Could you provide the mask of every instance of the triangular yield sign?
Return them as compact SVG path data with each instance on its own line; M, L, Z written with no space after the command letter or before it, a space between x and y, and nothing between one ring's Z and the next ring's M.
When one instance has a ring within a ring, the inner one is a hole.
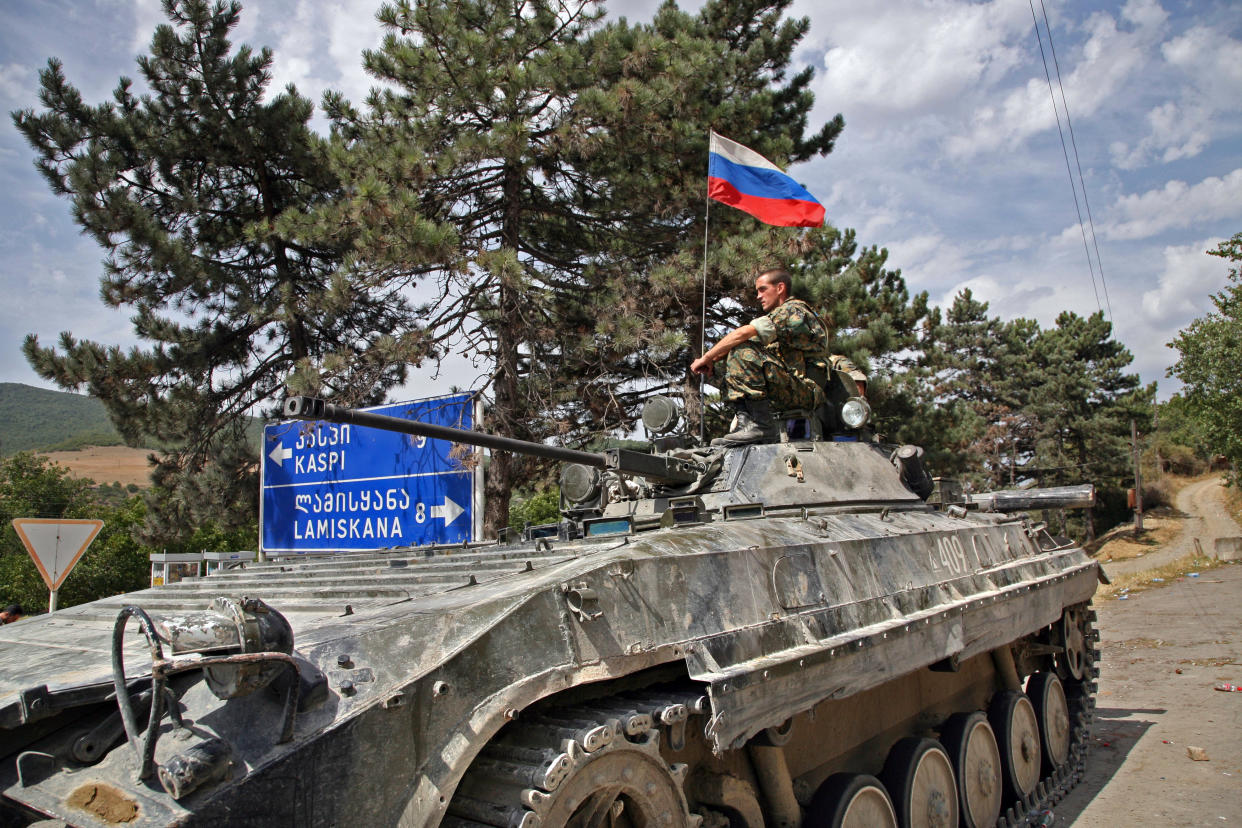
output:
M102 520L80 519L51 519L19 518L11 520L13 526L35 563L49 590L56 591L105 524Z

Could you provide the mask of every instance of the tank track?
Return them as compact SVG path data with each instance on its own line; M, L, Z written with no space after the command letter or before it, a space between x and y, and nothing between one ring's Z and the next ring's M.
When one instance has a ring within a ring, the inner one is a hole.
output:
M997 823L998 828L1024 828L1031 825L1038 825L1038 814L1055 806L1081 781L1085 770L1095 712L1099 673L1098 633L1095 629L1096 612L1088 606L1083 610L1088 625L1085 634L1086 656L1083 679L1064 682L1070 718L1073 725L1068 760L1065 765L1039 781L1033 794L1019 804L1012 805L1003 812Z
M541 828L551 796L565 780L594 757L623 746L658 756L661 734L675 751L684 744L685 729L690 717L709 713L707 697L695 691L653 689L540 712L511 723L501 735L486 746L464 777L442 823L445 828ZM1097 614L1088 607L1084 614L1087 623L1083 679L1064 681L1069 714L1073 726L1067 764L1037 782L1034 794L1007 807L996 824L1001 828L1022 828L1034 824L1040 812L1059 803L1082 778L1089 749L1099 671L1098 633L1093 629ZM679 786L684 780L686 766L674 764L667 768ZM703 817L687 813L686 825L699 825Z
M551 807L552 797L570 777L594 759L619 749L637 750L661 761L659 747L662 736L676 750L684 741L686 724L691 716L707 713L708 699L694 690L651 691L617 695L580 705L566 706L531 714L509 724L499 737L486 746L472 765L452 799L442 825L446 828L537 828L546 824L545 815ZM680 791L687 769L683 764L665 765ZM698 826L703 818L687 811L683 815L684 825Z

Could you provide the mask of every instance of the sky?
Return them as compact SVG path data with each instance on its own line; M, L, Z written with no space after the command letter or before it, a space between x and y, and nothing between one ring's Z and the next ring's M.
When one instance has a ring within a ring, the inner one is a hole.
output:
M933 304L945 307L965 288L1002 318L1028 317L1047 327L1066 309L1085 315L1103 309L1145 383L1159 381L1162 400L1178 387L1165 373L1177 356L1167 345L1182 327L1211 309L1210 295L1226 285L1226 263L1204 252L1242 230L1242 5L1233 0L1129 0L1125 2L1034 2L1042 33L1045 8L1052 33L1043 43L1059 105L1061 88L1069 109L1055 114L1029 1L887 0L794 0L789 13L810 18L811 27L796 54L796 65L815 67L813 129L840 112L847 125L833 152L789 171L825 204L830 224L856 228L860 244L886 247L912 292L927 291ZM103 251L73 225L65 200L54 195L33 167L34 153L8 120L0 136L0 380L52 388L27 366L19 346L28 332L50 345L62 331L107 344L136 345L126 311L107 308L98 297ZM132 77L162 15L159 0L8 0L0 33L0 104L6 112L37 106L38 70L55 56L89 104L106 100L121 74ZM274 50L273 90L290 83L316 103L329 88L360 104L372 82L361 70L361 52L380 41L375 0L248 0L233 41ZM450 385L469 386L475 372L458 359L435 377L416 373L408 397L443 393ZM609 15L648 20L654 0L625 0L607 5ZM1079 226L1089 211L1093 228Z

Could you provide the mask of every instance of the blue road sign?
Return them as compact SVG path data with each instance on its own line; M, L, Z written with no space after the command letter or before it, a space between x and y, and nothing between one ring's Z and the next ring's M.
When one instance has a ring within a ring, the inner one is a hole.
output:
M481 518L481 480L475 464L450 455L452 443L353 425L313 421L291 421L267 425L264 430L262 469L261 547L264 554L279 554L363 550L434 543L457 543L475 539L476 516ZM468 429L474 425L474 396L467 393L366 409L390 416Z

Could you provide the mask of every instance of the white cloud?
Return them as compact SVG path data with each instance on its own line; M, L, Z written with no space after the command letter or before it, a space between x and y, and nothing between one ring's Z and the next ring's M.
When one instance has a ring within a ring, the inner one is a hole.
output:
M906 114L926 112L953 101L985 79L1003 75L1021 60L1021 46L1013 40L1030 24L1023 21L1026 10L1013 3L915 2L906 1L878 5L837 3L795 6L793 13L810 15L813 23L804 49L823 54L817 95L833 108L856 114L859 110Z
M1114 218L1100 226L1100 234L1115 240L1129 240L1147 238L1174 228L1187 228L1203 222L1242 216L1242 167L1222 177L1209 177L1194 185L1178 180L1169 181L1163 187L1142 193L1120 197L1110 211ZM1064 234L1070 235L1078 233L1077 227L1066 228Z
M339 70L335 82L335 88L356 104L361 104L372 85L378 82L366 75L362 67L362 53L364 49L377 48L381 45L384 33L375 17L375 7L369 3L361 3L361 7L331 28L329 50L334 66Z
M30 89L35 86L34 73L30 68L16 63L7 63L0 66L0 99L9 102L26 101L30 96Z
M901 269L912 290L927 290L934 304L949 305L959 291L966 287L986 289L996 285L997 270L1008 270L1013 263L1025 261L1037 240L1023 236L1002 236L966 241L935 232L915 235L885 245L890 251L888 266ZM1005 279L1010 280L1017 277L1006 275Z
M265 44L272 48L274 56L272 70L273 80L269 87L269 95L283 91L287 85L294 84L301 94L314 97L322 83L322 79L310 80L315 77L314 56L323 54L323 41L326 28L323 17L329 10L301 0L290 13L264 15L263 20L256 20L256 24L266 24L269 37L274 33L279 37L275 42Z
M1213 119L1213 112L1210 108L1168 101L1147 112L1146 118L1151 133L1131 148L1123 142L1114 142L1110 147L1116 166L1122 169L1135 169L1145 165L1155 158L1165 163L1198 155L1207 145L1211 138L1209 126Z
M1126 344L1135 357L1134 367L1141 372L1147 381L1160 381L1160 398L1165 399L1181 385L1177 380L1165 377L1166 370L1177 358L1176 351L1168 347L1179 331L1211 309L1210 295L1225 286L1227 269L1222 261L1205 254L1223 239L1211 238L1196 242L1160 247L1140 247L1143 257L1134 257L1133 266L1142 280L1134 280L1139 290L1125 307L1118 307L1116 338Z
M1051 79L1059 108L1061 104L1061 86L1070 109L1070 117L1083 119L1116 102L1119 91L1148 64L1163 18L1144 4L1126 6L1130 11L1129 21L1140 24L1132 30L1121 30L1113 17L1101 13L1093 15L1085 25L1090 36L1080 50L1059 51L1057 56L1062 68L1073 67L1058 80L1055 73ZM969 128L951 137L945 145L953 157L963 158L998 149L1012 149L1031 136L1056 127L1057 119L1052 107L1048 81L1040 62L1037 72L1023 84L1009 91L999 105L980 105L971 116ZM1056 71L1050 53L1048 59L1050 71Z
M292 82L300 93L318 105L325 91L331 89L343 92L348 99L359 105L368 92L371 81L362 68L362 50L380 46L384 32L374 17L378 4L370 0L341 0L327 4L313 0L298 0L284 15L262 10L257 22L274 41L267 43L273 50L272 81L269 94L282 91Z
M170 22L163 12L161 0L132 0L134 19L133 39L131 47L137 54L147 54L153 35L157 25L166 24Z
M1167 330L1170 335L1193 319L1201 316L1213 308L1209 296L1225 286L1227 269L1221 259L1207 255L1206 251L1215 248L1224 238L1215 238L1189 244L1166 246L1163 250L1163 268L1159 274L1157 287L1142 294L1141 305L1143 319L1157 330Z
M1162 44L1160 50L1162 63L1153 68L1153 75L1166 79L1177 77L1178 83L1166 93L1166 99L1149 110L1146 116L1149 132L1132 145L1122 141L1115 142L1110 148L1116 165L1123 169L1134 169L1157 161L1165 163L1196 156L1210 143L1213 133L1222 128L1221 113L1238 113L1237 91L1242 88L1242 43L1219 29L1196 26Z
M1054 327L1056 318L1062 311L1071 310L1086 317L1099 309L1093 284L1085 274L1080 278L1067 278L1064 274L1075 271L1061 268L1042 250L1034 256L1011 257L998 260L988 266L974 268L969 276L961 280L945 293L940 302L947 307L961 290L970 288L976 300L989 303L989 314L1006 319L1023 318L1034 319L1043 327ZM1049 277L1053 273L1061 273L1061 278Z
M1242 89L1242 41L1229 37L1221 28L1196 26L1161 46L1162 55L1169 64L1184 71L1193 79L1204 94L1219 99L1223 106L1236 109L1238 89Z
M1156 0L1128 0L1121 10L1121 18L1141 29L1155 30L1161 28L1168 19L1168 14Z
M960 280L962 273L970 272L974 266L972 251L938 233L926 233L902 239L887 245L890 253L889 266L902 269L903 273L917 274L918 289L925 289L934 294L945 290ZM950 294L957 290L949 289Z

